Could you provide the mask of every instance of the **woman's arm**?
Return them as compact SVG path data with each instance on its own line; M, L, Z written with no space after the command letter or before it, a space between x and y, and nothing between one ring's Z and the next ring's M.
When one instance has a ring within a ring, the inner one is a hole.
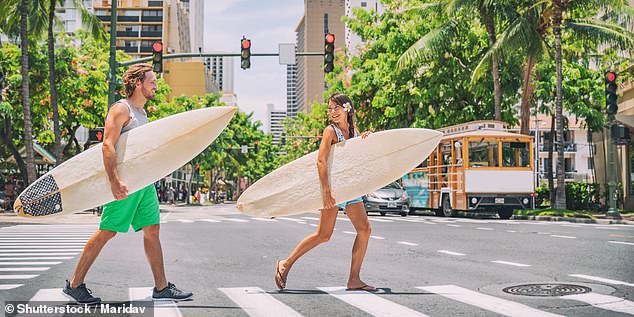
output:
M335 136L334 129L329 125L324 131L318 154L317 165L318 172L322 193L323 205L324 209L331 209L335 207L335 200L332 195L328 174L328 168L327 164L332 144L334 140Z

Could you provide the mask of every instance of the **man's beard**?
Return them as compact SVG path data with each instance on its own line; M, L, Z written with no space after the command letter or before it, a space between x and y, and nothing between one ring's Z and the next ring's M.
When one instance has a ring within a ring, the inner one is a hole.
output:
M142 93L144 97L148 100L153 100L155 99L154 92L153 94L152 90L148 90L144 88L142 88Z

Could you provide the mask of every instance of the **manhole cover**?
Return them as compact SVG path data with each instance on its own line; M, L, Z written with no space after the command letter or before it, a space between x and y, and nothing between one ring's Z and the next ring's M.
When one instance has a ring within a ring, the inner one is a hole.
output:
M515 295L534 296L559 296L579 294L587 293L592 291L592 289L587 287L577 285L563 284L528 284L526 285L521 285L508 287L503 289L504 292Z

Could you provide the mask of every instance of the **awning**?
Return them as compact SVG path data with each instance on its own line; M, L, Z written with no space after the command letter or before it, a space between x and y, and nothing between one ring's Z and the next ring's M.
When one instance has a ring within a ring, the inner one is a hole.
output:
M55 157L49 152L37 143L34 143L35 160L35 164L42 165L55 165L56 161ZM23 159L26 160L26 147L22 147L19 152ZM16 164L15 158L11 155L6 161L11 164Z

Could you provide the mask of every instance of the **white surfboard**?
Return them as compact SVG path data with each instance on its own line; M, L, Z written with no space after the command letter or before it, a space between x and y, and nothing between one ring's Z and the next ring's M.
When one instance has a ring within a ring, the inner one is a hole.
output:
M147 124L122 134L116 146L118 174L127 186L130 193L135 192L169 174L191 160L209 146L228 124L237 108L220 106L194 110L176 114ZM98 145L70 159L41 177L24 190L16 200L13 210L22 216L44 216L89 209L116 200L113 196L103 163L102 146Z
M328 162L329 179L333 196L338 204L354 199L380 188L401 177L426 159L438 144L443 134L434 130L408 128L383 131L370 134L366 139L358 137L333 145ZM323 208L323 204L317 167L317 150L277 169L259 180L242 193L237 202L237 210L253 216L278 216L298 214Z

